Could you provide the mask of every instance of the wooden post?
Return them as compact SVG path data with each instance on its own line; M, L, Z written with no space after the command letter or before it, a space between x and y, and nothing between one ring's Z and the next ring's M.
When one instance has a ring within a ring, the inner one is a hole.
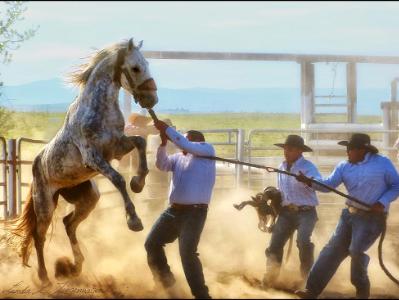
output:
M397 123L393 123L393 114L395 113L397 114L398 107L397 102L382 102L381 105L382 110L383 114L382 116L383 118L383 130L397 130ZM383 134L383 147L392 147L394 143L396 138L396 134L394 133L389 133L389 132Z
M301 129L307 129L309 124L314 123L315 119L315 110L314 89L315 85L314 74L314 65L309 62L302 62L301 65ZM312 138L310 134L306 133L304 136L305 144Z
M398 111L397 92L397 87L398 81L399 79L394 79L391 84L391 130L398 130ZM392 133L390 139L393 143L396 141L397 137L397 133ZM391 146L393 145L392 143Z
M8 178L8 217L12 218L16 217L17 213L17 198L16 175L17 166L16 153L16 139L8 139L8 157L7 159L9 175Z
M398 77L398 79L394 79L391 84L391 100L392 102L396 102L397 100L397 87L399 79Z
M126 124L126 122L128 118L131 113L131 96L128 91L124 90L123 89L124 94L123 111L124 118Z
M357 107L357 80L356 63L347 63L346 68L347 90L347 106L348 104L347 113L348 111L347 118L347 122L350 123L356 123Z

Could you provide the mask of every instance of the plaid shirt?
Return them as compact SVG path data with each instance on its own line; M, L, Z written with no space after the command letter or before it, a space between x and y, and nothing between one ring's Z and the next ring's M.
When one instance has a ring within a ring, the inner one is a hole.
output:
M278 181L278 186L281 192L283 197L283 201L282 205L285 206L290 204L294 204L299 206L306 205L310 206L314 206L318 205L318 200L314 189L310 187L303 183L297 181L295 177L283 174L278 173L277 177ZM289 172L297 174L301 171L302 173L308 177L321 177L321 176L315 165L313 163L301 156L298 160L293 163ZM284 161L279 167L280 170L288 171L287 168L287 163Z

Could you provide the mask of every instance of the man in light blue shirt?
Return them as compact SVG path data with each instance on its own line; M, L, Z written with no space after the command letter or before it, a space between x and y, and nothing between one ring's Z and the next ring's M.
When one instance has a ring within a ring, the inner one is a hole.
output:
M264 287L272 287L278 276L280 269L283 256L283 248L290 236L297 230L297 246L299 250L301 276L305 279L314 261L314 245L311 241L311 236L317 221L317 213L315 208L318 204L318 200L314 190L310 187L298 181L293 177L285 174L278 173L278 187L282 195L282 208L277 221L273 229L269 246L266 250L266 272L263 281ZM305 145L302 137L295 135L289 135L284 144L274 144L283 148L285 160L279 167L279 169L297 174L301 172L310 176L321 177L315 165L303 157L302 153L312 151L312 149Z
M194 297L198 299L210 299L209 291L205 283L201 262L198 257L197 248L205 222L215 180L216 169L215 161L202 158L197 156L215 156L214 146L206 142L202 133L194 130L188 131L185 137L162 121L156 121L155 125L160 132L162 142L158 149L157 154L156 166L163 171L169 171L173 172L169 196L169 206L160 216L152 228L145 242L148 263L157 284L161 283L164 288L169 288L176 282L167 262L164 247L167 243L171 243L178 238L180 254L185 275ZM183 151L172 155L166 155L166 145L168 139Z
M391 202L399 196L399 176L391 161L387 158L378 154L378 149L370 144L370 137L366 134L355 133L349 141L342 141L338 143L347 147L348 160L339 163L330 176L325 179L315 177L317 181L335 188L344 183L349 195L366 204L364 206L348 199L345 204L349 207L343 209L339 222L332 236L327 244L322 250L311 270L304 290L296 291L297 295L302 298L316 298L324 289L341 263L347 256L351 256L351 282L356 288L356 297L362 299L368 298L370 294L370 283L367 272L368 265L370 258L365 253L374 243L383 230L385 219ZM329 191L315 183L313 185L307 176L299 175L298 180L312 186L316 189L325 192Z

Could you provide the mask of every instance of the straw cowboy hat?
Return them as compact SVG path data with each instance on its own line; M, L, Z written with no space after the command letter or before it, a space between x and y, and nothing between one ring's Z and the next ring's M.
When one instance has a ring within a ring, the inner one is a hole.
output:
M143 127L148 125L152 120L152 118L136 113L132 113L128 118L129 123L130 123L135 126L139 127Z
M313 150L309 147L304 144L304 141L302 137L297 135L288 135L288 137L286 139L285 143L279 143L273 144L279 147L284 148L284 146L290 146L298 148L303 150L303 152L312 152Z
M349 141L342 141L338 142L339 145L346 146L351 146L355 148L365 148L369 150L373 153L378 153L378 149L375 146L371 145L370 138L370 136L366 134L360 133L354 133L351 137Z

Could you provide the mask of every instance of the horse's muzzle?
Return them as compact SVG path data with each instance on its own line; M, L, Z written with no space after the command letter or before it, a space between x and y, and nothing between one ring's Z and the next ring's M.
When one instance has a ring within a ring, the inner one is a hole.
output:
M134 97L139 103L143 108L152 108L158 102L157 89L155 82L153 78L149 78L140 85L137 88L136 92L134 93Z

